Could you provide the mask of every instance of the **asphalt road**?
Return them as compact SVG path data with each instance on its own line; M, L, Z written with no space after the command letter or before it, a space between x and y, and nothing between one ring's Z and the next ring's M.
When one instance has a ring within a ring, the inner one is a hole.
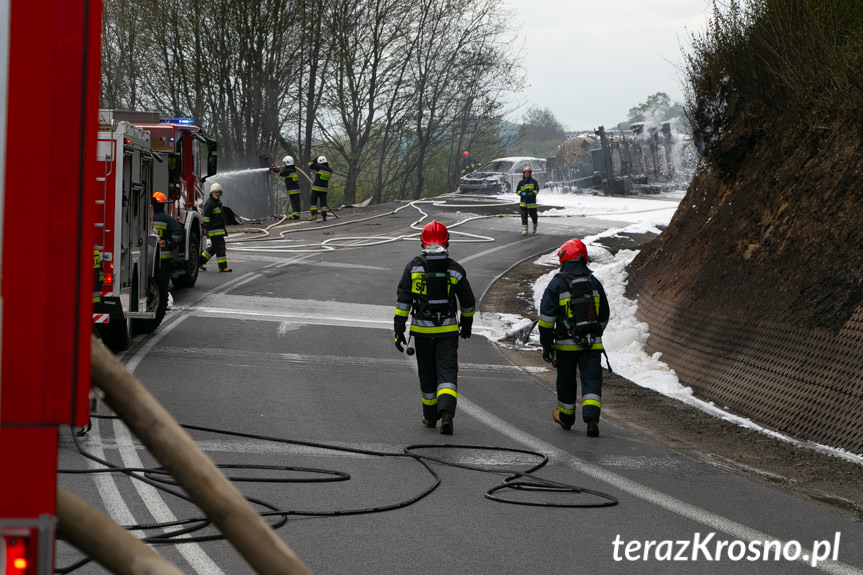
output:
M599 438L587 438L580 423L566 433L551 421L555 395L533 377L531 369L511 364L483 327L483 304L471 339L460 343L459 401L453 437L423 427L415 361L392 345L392 321L397 282L406 263L419 252L418 232L410 226L424 215L415 207L389 207L352 214L345 210L326 224L302 222L271 230L268 241L233 241L227 254L233 273L202 272L195 288L174 292L174 307L154 335L138 337L120 359L181 424L216 463L233 466L226 470L308 568L317 574L446 573L472 574L593 573L863 573L863 525L852 517L769 488L666 448L626 425L603 421ZM512 264L556 249L564 240L596 233L616 223L580 218L541 218L539 235L522 238L517 217L484 217L513 211L511 206L471 206L468 199L456 198L444 204L419 204L424 213L452 227L451 257L463 264L478 298ZM198 519L202 513L186 501L123 474L61 474L60 484L125 526ZM76 440L64 431L59 464L62 469L100 468L78 450L128 468L157 467L157 463L103 405L89 434ZM195 527L184 542L161 544L156 550L187 574L241 575L253 572L226 540L197 541L218 534L213 528L190 520ZM67 569L82 557L75 549L59 544L58 567ZM73 571L82 574L106 572L91 562ZM151 535L165 532L157 528L139 532Z

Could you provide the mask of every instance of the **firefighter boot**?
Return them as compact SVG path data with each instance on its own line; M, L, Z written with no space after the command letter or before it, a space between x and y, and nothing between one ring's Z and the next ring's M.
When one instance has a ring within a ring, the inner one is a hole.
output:
M537 232L538 222L533 222L532 233L535 235Z
M452 414L448 411L441 411L440 414L441 425L441 429L440 433L446 435L453 435L453 418Z
M326 212L323 212L322 215L322 222L326 222L327 218L327 216Z
M563 422L560 418L560 410L556 408L553 412L553 417L554 421L558 423L564 430L569 430L573 424L570 423L568 424Z
M522 236L527 236L527 226L525 225L526 226L522 226Z
M423 414L422 419L422 424L427 427L431 428L435 428L437 423L436 421L432 421L428 420Z
M590 420L586 422L587 436L590 437L598 437L599 433L598 422L594 420Z
M219 269L220 272L232 272L232 269L228 267L224 267Z
M307 221L316 221L317 217L317 212L315 211L311 213L311 214Z

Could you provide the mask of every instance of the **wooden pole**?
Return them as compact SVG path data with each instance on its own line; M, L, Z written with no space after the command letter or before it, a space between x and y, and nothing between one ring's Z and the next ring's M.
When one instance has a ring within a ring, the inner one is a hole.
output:
M154 550L103 514L76 497L58 488L57 495L56 514L58 519L57 526L57 537L76 547L115 575L182 575L181 571L158 554Z

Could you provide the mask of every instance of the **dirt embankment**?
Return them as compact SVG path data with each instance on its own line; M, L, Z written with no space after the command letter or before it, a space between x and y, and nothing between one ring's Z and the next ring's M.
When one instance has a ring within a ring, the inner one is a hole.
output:
M700 410L637 385L612 373L605 372L603 392L603 418L622 423L683 453L787 492L821 502L863 519L863 473L858 465L823 452L785 442L717 418ZM481 305L485 312L515 314L536 320L536 310L530 297L531 287L539 276L548 272L550 268L527 261L515 267L493 285L485 295ZM517 365L546 367L538 352L505 347L503 352ZM603 240L609 249L642 249L654 236L641 235ZM550 371L533 375L548 389L554 390L555 371ZM525 294L516 299L511 294Z

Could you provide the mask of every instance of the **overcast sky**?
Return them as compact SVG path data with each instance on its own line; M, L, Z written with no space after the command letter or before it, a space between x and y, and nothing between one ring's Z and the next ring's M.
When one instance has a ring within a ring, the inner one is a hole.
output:
M525 105L549 109L567 130L593 130L601 125L612 127L627 119L629 109L645 102L648 96L658 92L666 92L673 101L683 102L683 58L681 46L689 48L691 33L702 34L712 9L712 0L503 0L505 7L515 13L514 28L520 27L521 42L513 42L517 47L522 45L528 85L524 91Z

